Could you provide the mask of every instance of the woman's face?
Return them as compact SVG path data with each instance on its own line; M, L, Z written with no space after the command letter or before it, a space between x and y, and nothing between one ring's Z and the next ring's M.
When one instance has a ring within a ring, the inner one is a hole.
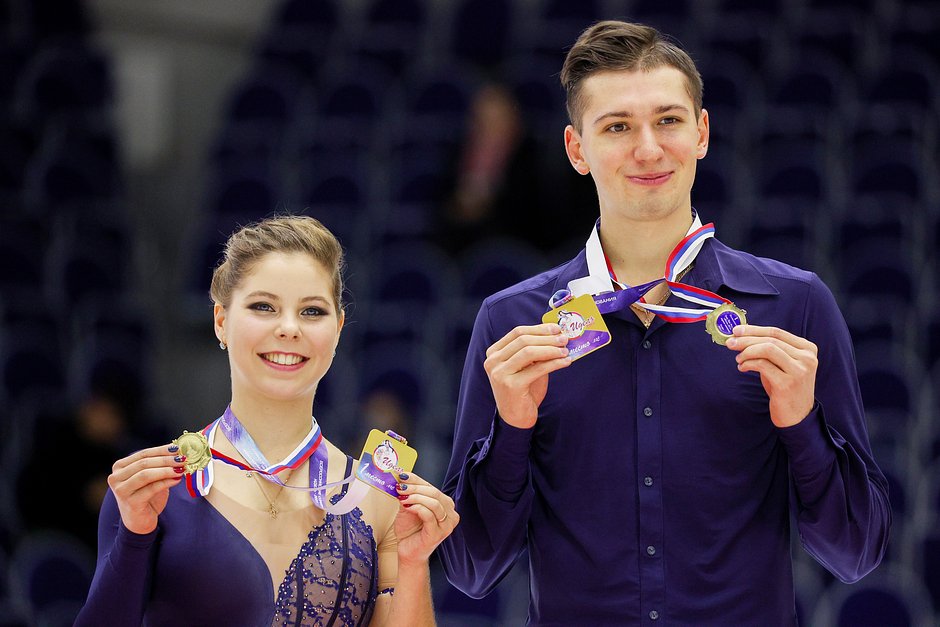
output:
M341 312L338 316L330 273L316 260L304 253L269 253L258 261L232 293L230 304L226 307L217 304L214 310L216 333L228 346L234 400L241 404L277 401L297 401L309 397L311 402L319 382L331 365L344 320Z

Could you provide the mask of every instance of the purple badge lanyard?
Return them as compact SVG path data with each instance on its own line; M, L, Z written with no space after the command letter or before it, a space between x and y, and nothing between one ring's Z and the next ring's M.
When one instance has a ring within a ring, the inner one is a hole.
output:
M596 222L585 246L589 275L568 282L568 290L560 290L553 295L548 306L557 307L569 299L586 294L592 294L601 314L624 309L634 303L669 322L688 323L704 320L710 311L730 301L710 291L677 282L678 275L691 265L707 239L715 236L715 226L711 223L703 226L698 215L694 212L694 219L685 237L674 249L667 260L663 277L638 286L628 286L619 282L616 284L623 289L614 292L614 282L609 271L599 237L600 219ZM640 300L645 293L661 282L666 282L672 294L687 301L707 307L707 309L687 308L648 304Z
M228 406L225 413L205 430L213 458L249 472L255 472L267 480L287 488L307 491L316 506L335 515L345 514L357 506L367 492L369 488L353 474L338 482L326 483L328 468L328 451L316 418L311 417L311 429L298 446L282 462L270 464L253 439ZM309 458L309 487L285 485L276 475L284 470L298 467ZM220 429L247 463L229 457L216 451L213 446L215 435ZM211 463L194 476L195 491L204 496L208 495L214 476ZM350 483L352 484L343 497L335 503L328 503L324 495L327 490Z

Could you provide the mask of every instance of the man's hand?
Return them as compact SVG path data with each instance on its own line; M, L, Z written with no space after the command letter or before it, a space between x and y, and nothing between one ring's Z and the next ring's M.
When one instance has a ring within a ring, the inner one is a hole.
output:
M509 425L519 428L531 428L537 421L538 409L547 392L549 373L568 366L571 362L566 346L568 339L557 324L549 323L532 326L518 326L488 348L484 364L494 395L500 417Z
M727 341L726 347L739 353L736 358L740 372L758 372L765 390L769 397L771 418L776 427L788 427L799 423L808 415L814 405L815 380L818 363L818 348L812 342L775 327L764 327L753 325L739 325L733 329L733 337Z

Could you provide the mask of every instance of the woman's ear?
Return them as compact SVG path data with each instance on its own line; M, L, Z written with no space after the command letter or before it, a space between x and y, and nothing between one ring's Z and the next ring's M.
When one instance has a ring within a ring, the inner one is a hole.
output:
M218 303L215 303L213 309L214 328L216 336L222 346L226 344L226 338L224 325L226 317L226 311L224 306Z

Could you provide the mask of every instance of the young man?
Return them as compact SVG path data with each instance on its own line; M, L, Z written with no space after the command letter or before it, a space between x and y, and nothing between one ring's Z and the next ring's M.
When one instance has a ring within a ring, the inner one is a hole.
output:
M856 581L877 566L885 550L890 522L886 482L871 454L848 331L832 295L815 274L725 247L693 211L690 198L697 162L708 152L709 118L702 106L702 80L688 55L649 27L621 22L600 22L584 32L569 53L562 72L571 123L565 130L566 153L577 172L594 176L601 218L582 252L569 262L487 298L478 314L463 375L452 458L443 489L455 499L463 523L440 547L449 581L471 596L487 595L527 549L531 575L529 620L531 625L720 624L792 625L796 623L789 526L795 520L804 548L843 582Z

